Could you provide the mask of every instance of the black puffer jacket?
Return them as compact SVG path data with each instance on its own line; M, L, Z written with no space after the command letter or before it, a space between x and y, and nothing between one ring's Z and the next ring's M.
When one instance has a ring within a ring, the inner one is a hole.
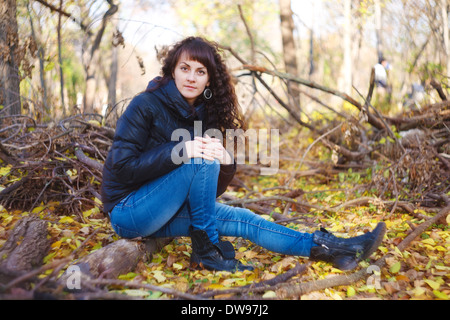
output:
M176 129L183 128L189 130L193 137L194 120L205 120L204 104L195 107L195 113L187 102L183 99L173 80L153 92L145 92L138 95L133 99L117 123L114 140L104 166L101 193L105 213L110 212L118 202L132 192L138 189L144 184L173 170L182 164L175 164L171 158L172 150L180 141L171 141L172 132ZM217 196L223 193L235 174L236 165L221 165L217 192ZM149 85L155 85L155 79Z

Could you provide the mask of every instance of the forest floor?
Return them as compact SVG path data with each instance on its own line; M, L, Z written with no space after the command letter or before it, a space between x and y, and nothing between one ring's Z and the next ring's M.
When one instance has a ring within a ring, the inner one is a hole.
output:
M266 218L301 232L313 232L322 227L340 237L353 237L373 229L380 220L386 222L387 232L381 245L371 257L360 263L356 270L343 272L324 262L311 262L308 258L282 255L269 251L241 238L228 238L235 246L237 258L244 263L255 266L255 270L233 273L190 269L189 264L191 244L189 237L175 238L161 249L156 251L145 261L140 261L135 269L114 279L103 279L109 295L102 298L165 299L184 297L203 299L258 299L295 300L324 299L337 300L348 299L419 300L450 299L450 215L444 212L448 207L427 207L393 198L379 198L380 192L373 185L374 177L386 168L380 165L336 169L330 162L331 153L324 147L309 149L308 161L303 159L306 148L315 141L295 129L287 131L282 141L289 141L280 147L280 167L276 175L261 175L257 166L239 166L236 178L227 191L218 201L234 205L246 206ZM22 208L17 204L0 206L0 248L4 245L18 221L27 216L36 216L47 222L50 241L50 248L37 275L40 280L61 275L70 263L118 240L109 223L101 214L101 202L98 197L81 196L86 184L98 187L101 181L95 171L71 165L76 159L69 147L56 153L43 147L45 163L9 165L5 163L0 165L1 192L31 173L31 164L39 174L53 172L53 179L48 178L40 185L31 177L24 192L37 195ZM58 174L63 175L72 198L69 203L43 196L45 189L57 188L52 184ZM417 228L439 214L443 214L443 219L439 219L422 230ZM54 263L70 258L55 274ZM256 283L266 283L265 287L257 289ZM89 135L92 140L97 138L90 131ZM71 293L64 296L72 300ZM47 147L51 141L42 144Z

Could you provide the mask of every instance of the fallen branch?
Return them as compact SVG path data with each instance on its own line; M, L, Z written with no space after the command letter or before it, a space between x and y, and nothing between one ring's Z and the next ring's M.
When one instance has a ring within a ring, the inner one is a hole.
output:
M103 165L99 162L86 156L83 151L79 148L75 148L75 154L78 160L83 163L92 168L97 170L101 172L103 169Z
M122 280L110 279L94 279L87 282L90 286L104 285L102 286L118 286L138 289L142 289L159 292L178 298L189 300L203 300L203 298L199 296L181 292L173 289L139 282ZM77 295L83 298L84 294L81 293Z

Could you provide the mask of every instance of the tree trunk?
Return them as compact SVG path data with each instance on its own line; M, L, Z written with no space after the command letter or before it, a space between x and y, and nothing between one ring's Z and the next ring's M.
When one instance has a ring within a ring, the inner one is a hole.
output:
M442 23L444 46L446 57L446 76L450 75L450 47L449 34L448 17L448 13L447 0L441 0Z
M118 10L118 6L113 3L112 0L108 0L110 7L103 17L101 26L91 46L87 56L85 64L86 78L86 87L84 97L84 113L91 113L99 110L94 110L94 101L96 89L96 74L98 70L99 49L107 24L109 20Z
M62 112L63 118L66 118L66 109L64 95L64 82L63 65L62 54L61 33L61 26L62 14L60 13L59 12L58 17L57 35L58 47L58 59L59 63L60 79L60 92L61 100ZM60 0L60 4L59 9L62 10L62 8L63 0Z
M19 71L17 58L15 50L18 48L19 41L18 32L18 28L16 16L16 0L2 0L0 3L0 105L3 105L3 110L7 110L8 114L12 115L21 114L20 86Z
M117 95L116 91L117 89L118 64L118 45L113 42L111 56L111 60L110 71L109 76L107 80L108 86L108 107L112 110L116 103ZM119 34L118 27L118 19L113 22L115 31Z
M382 37L381 33L382 33L381 13L381 9L380 0L376 0L374 1L375 11L376 36L377 46L377 55L379 60L383 55L383 44Z
M344 7L345 22L344 29L344 53L343 76L343 86L342 91L347 94L351 94L352 90L352 49L351 32L352 34L351 21L352 17L351 16L351 0L345 0Z
M291 0L279 0L280 12L281 31L283 47L283 55L285 66L286 72L299 77L297 62L296 48L294 38L294 30L295 28L292 16L293 14L291 7ZM290 82L288 82L288 90L291 96L294 97L294 101L295 105L300 106L299 89L298 84Z
M41 85L42 93L43 97L42 98L42 105L44 106L44 110L39 110L40 116L36 116L40 118L47 116L51 116L50 107L49 109L48 103L47 84L46 86L44 66L45 52L39 37L38 35L42 34L39 29L37 34L35 31L34 25L30 8L29 4L27 4L27 9L29 16L30 26L32 35L35 41L38 45L39 70L40 81Z

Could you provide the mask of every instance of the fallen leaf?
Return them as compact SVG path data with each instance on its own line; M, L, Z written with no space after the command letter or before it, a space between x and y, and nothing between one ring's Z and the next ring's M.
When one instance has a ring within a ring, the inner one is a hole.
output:
M401 267L401 262L398 262L394 264L390 267L389 271L392 273L398 273L400 271Z
M439 289L440 285L438 282L428 279L425 279L424 282L428 284L431 288L435 290Z
M347 289L347 296L350 297L354 296L356 294L356 290L351 286L350 285Z
M277 298L277 296L276 292L270 290L270 291L265 292L263 295L263 297L264 299Z

